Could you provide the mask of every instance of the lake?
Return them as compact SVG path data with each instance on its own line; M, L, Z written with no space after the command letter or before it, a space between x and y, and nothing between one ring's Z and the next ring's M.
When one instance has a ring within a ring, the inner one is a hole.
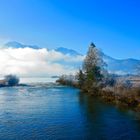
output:
M31 140L62 139L67 139L65 140L74 139L76 140L81 139L110 140L121 140L119 139L128 140L140 140L140 122L139 115L130 110L118 108L113 105L105 103L98 99L79 92L79 90L74 88L62 86L51 84L33 84L35 85L24 87L18 87L0 88L0 139L5 140L11 140L22 139L26 140L31 139Z

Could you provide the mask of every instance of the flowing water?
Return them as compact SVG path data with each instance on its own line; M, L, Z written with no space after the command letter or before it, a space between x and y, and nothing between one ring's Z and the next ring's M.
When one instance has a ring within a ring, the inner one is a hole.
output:
M140 123L139 116L135 113L129 110L124 109L120 109L112 105L107 104L103 102L98 99L79 92L79 90L74 88L55 85L52 84L48 85L42 84L44 85L40 84L36 85L21 87L16 87L0 88L0 139L5 140L10 140L23 139L27 140L29 139L33 140L60 139L65 139L67 140L72 139L76 140L80 139L117 140L121 139L126 140L136 140L140 139Z

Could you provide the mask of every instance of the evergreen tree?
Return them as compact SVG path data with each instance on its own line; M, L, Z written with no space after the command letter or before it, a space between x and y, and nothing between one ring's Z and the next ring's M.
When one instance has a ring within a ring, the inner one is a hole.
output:
M84 84L85 76L82 70L80 69L77 75L78 77L78 84L79 88L82 88Z
M98 88L99 90L100 82L102 81L104 68L105 64L101 56L100 52L96 47L92 42L90 46L83 64L83 69L85 76L84 89L89 92L97 91Z

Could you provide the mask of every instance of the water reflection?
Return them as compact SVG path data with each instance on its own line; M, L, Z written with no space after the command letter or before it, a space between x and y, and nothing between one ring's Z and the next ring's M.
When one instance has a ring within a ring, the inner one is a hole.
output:
M80 93L79 96L79 100L80 106L86 118L86 123L88 126L88 134L87 134L89 138L100 139L124 139L140 139L140 123L138 119L136 119L135 113L129 110L118 108L113 105L112 105L105 103L99 99L85 94L84 93Z

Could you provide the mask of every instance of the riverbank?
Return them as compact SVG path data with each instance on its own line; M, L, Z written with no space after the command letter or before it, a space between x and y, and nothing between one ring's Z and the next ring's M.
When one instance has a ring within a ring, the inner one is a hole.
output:
M81 92L88 94L94 97L96 96L97 98L97 96L103 99L104 101L118 105L121 105L122 107L126 107L138 112L140 112L140 88L138 87L123 87L123 86L119 84L115 84L117 85L110 87L112 86L107 86L102 88L96 87L97 88L90 90L91 89L87 90L86 91L83 87L79 87L78 83L76 82L65 81L65 80L60 79L56 81L58 82L58 83L63 85L67 85L70 86L75 87L81 90Z
M121 105L121 106L129 108L134 110L138 112L140 112L140 88L132 87L131 89L121 88L111 87L113 88L103 88L100 93L99 96L106 101L109 102L113 103L117 105Z

